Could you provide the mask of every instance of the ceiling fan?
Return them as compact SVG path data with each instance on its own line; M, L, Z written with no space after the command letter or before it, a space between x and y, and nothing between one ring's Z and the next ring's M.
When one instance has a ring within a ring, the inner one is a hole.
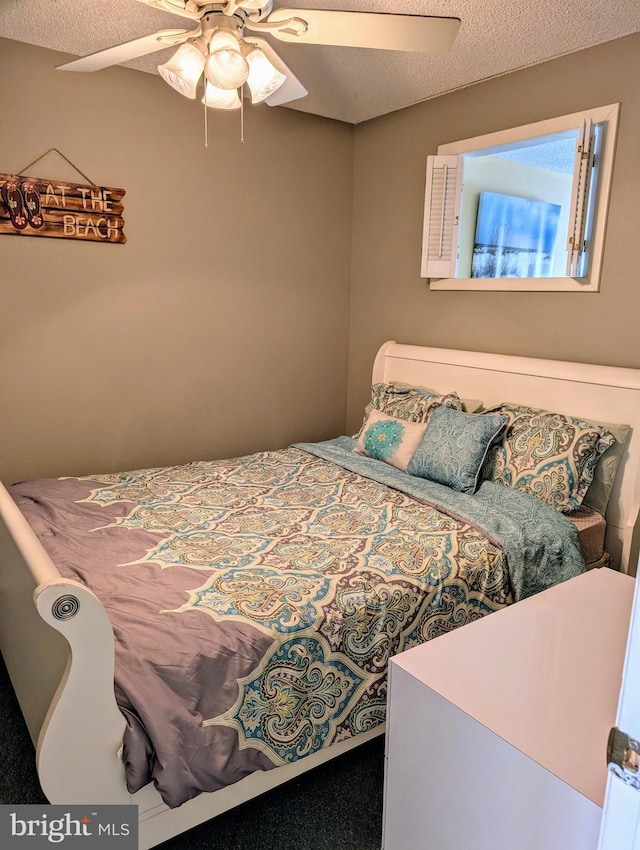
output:
M162 30L60 65L59 70L90 72L116 65L173 46L178 48L172 57L157 68L163 79L182 95L195 100L200 80L204 76L203 104L211 108L229 110L241 108L242 92L246 82L253 103L264 101L271 106L281 105L306 96L307 90L264 38L245 36L245 31L269 35L284 42L369 48L411 52L442 53L448 50L459 29L460 20L455 18L397 14L298 9L274 9L272 0L137 0L151 7L187 18L198 23L193 29Z

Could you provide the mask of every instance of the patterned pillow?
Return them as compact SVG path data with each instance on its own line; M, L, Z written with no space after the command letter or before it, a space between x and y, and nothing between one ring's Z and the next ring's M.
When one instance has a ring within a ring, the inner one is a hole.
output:
M407 473L443 484L464 493L474 493L477 488L484 460L492 443L505 427L507 420L506 416L496 415L481 415L463 412L442 406L432 412L422 440L407 467Z
M377 410L389 416L411 422L427 423L431 411L441 405L462 410L462 402L456 393L438 394L425 388L389 383L379 383L372 385L370 403L365 407L363 422L357 437L360 435L369 415L373 410Z
M419 423L413 423L386 415L376 410L372 410L363 426L354 451L388 463L405 471L410 460L422 438L427 426Z
M601 427L581 419L519 405L504 403L486 411L492 414L499 413L507 416L508 422L502 439L488 454L483 475L505 486L525 491L563 512L574 510L580 507L585 494L594 477L595 468L602 454L616 442L613 434Z
M483 400L461 397L459 398L462 405L461 409L466 412L471 413L481 412L483 405ZM394 381L392 385L395 389L402 388L410 388L429 393L436 395L440 395L436 391L423 387L416 387L415 385ZM457 393L453 393L452 395L457 395Z

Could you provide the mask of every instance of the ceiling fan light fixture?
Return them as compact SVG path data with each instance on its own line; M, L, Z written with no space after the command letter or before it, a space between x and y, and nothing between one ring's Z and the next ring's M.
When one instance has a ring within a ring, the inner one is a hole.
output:
M209 56L206 61L204 68L206 78L213 85L221 89L232 90L243 86L249 76L249 64L241 52L237 37L228 30L219 29L214 33L209 46Z
M284 84L287 77L277 69L257 46L249 45L249 52L245 53L249 68L247 83L250 90L252 103L256 104L266 99Z
M179 47L172 57L162 65L158 66L158 72L167 83L182 95L191 99L196 99L197 84L203 71L205 63L205 58L200 49L192 43L188 42Z
M205 88L205 94L201 101L208 107L216 109L229 110L240 109L241 103L237 90L220 89L207 81Z

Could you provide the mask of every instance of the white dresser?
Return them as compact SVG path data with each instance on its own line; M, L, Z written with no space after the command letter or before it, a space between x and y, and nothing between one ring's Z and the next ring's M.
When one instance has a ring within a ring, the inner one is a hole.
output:
M615 720L634 584L633 578L605 569L590 572L399 655L391 660L385 770L383 850L596 850L606 779L606 745L609 731Z

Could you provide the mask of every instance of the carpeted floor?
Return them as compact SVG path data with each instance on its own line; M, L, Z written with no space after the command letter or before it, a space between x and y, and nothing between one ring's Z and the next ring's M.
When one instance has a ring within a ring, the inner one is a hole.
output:
M383 737L379 738L287 784L163 844L163 850L293 850L380 850L382 825ZM3 662L0 657L0 804L40 803L46 801L38 782L35 766L34 750Z

